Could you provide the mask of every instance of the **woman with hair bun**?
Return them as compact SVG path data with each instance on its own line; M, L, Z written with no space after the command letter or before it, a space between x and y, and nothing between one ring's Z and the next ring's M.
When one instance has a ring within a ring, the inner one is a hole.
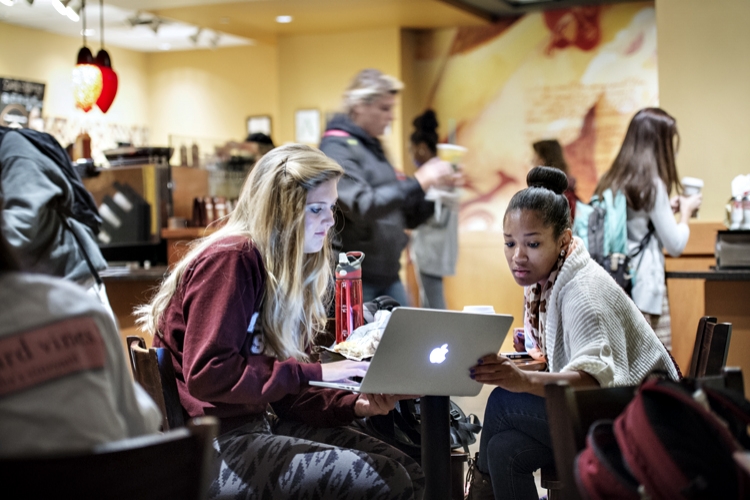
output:
M477 381L498 386L491 394L486 407L483 430L469 498L473 500L497 498L538 499L538 495L533 476L535 470L554 463L544 397L544 384L566 381L573 386L599 386L604 387L636 385L653 370L662 370L675 380L679 374L670 356L635 305L604 269L591 259L582 241L572 235L568 203L563 193L568 184L564 173L551 167L535 167L527 176L528 187L514 194L504 215L503 227L506 259L516 282L524 288L524 334L532 337L548 360L548 372L523 372L509 358L494 354L483 356L470 371L470 377Z
M411 247L415 264L418 271L420 288L420 298L422 307L437 309L446 309L442 277L454 275L458 253L458 192L453 189L432 189L427 194L426 198L433 201L435 208L434 215L412 232L412 242ZM414 131L411 135L409 149L413 161L418 169L425 168L434 163L440 161L437 150L438 136L438 122L434 110L427 110L413 120Z

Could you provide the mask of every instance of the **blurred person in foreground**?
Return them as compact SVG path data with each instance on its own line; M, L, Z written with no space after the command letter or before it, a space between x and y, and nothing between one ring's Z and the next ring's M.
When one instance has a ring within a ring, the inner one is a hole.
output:
M401 255L409 240L404 230L416 228L434 214L434 203L425 200L425 194L431 187L455 185L462 178L448 162L437 161L418 169L412 178L396 171L388 159L379 138L393 120L397 96L403 85L400 81L375 69L364 69L356 75L344 93L344 113L335 115L328 124L319 148L344 168L345 173L339 184L338 216L334 246L337 251L362 251L365 255L362 271L363 299L367 302L381 295L389 295L404 306L409 304L405 288L399 277Z
M101 222L93 197L83 185L67 153L51 135L27 129L15 130L0 126L0 196L3 210L2 233L18 257L24 270L43 273L67 279L80 285L99 299L114 317L103 284L98 273L108 267L95 238Z
M0 457L84 451L99 444L156 432L162 420L159 410L143 389L133 382L124 353L122 343L112 318L99 302L73 283L56 277L23 272L4 236L0 235L0 333Z

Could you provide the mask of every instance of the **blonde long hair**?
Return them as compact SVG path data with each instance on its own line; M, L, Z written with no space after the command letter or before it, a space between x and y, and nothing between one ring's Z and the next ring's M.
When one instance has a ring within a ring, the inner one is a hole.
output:
M144 331L157 335L159 321L178 287L184 272L195 259L208 248L224 238L231 236L244 236L260 251L267 274L263 300L258 323L264 333L266 347L280 359L294 358L307 361L305 350L317 333L324 330L327 317L325 303L331 292L332 268L332 253L328 236L320 252L304 254L304 224L307 192L325 182L343 176L343 169L320 151L300 144L291 144L274 149L264 156L252 170L243 187L236 207L229 216L225 225L211 235L195 242L188 254L178 263L150 302L136 309L137 323Z

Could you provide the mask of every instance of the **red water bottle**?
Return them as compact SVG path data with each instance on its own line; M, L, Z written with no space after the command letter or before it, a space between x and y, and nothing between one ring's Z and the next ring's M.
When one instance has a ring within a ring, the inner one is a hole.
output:
M353 331L364 323L363 312L361 269L361 264L364 258L364 252L353 251L339 254L339 261L335 273L335 280L336 284L335 299L336 311L335 315L336 331L336 344L345 341Z

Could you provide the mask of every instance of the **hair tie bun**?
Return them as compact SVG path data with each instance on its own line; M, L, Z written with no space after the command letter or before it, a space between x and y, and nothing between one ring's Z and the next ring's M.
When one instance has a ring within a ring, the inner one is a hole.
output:
M528 187L541 188L547 189L552 191L556 194L561 195L568 187L568 180L566 174L555 168L544 166L539 166L531 169L526 177Z

